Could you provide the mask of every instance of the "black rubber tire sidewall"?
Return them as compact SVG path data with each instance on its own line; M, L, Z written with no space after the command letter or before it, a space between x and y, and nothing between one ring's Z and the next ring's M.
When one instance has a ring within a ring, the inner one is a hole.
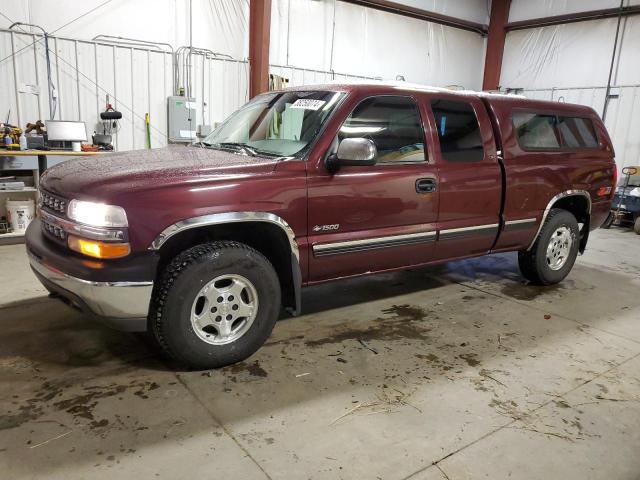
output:
M640 215L635 218L634 225L633 229L636 234L640 235Z
M522 252L519 256L520 267L524 276L535 284L544 285L551 285L561 282L569 273L573 267L578 254L579 246L579 227L574 215L565 210L553 209L548 216L538 238L530 252ZM573 239L569 257L563 267L558 270L552 270L547 263L546 258L546 250L552 235L560 226L565 226L570 229Z
M278 277L273 267L263 255L247 246L234 242L216 242L191 248L177 257L168 268L188 262L172 280L165 276L164 281L171 281L158 308L158 315L152 323L152 328L157 339L163 348L176 360L193 368L216 368L235 363L247 358L260 348L269 336L278 317L281 303L281 295ZM247 278L254 286L258 294L258 313L250 329L236 341L225 345L212 345L202 340L193 330L190 317L192 305L200 289L211 280L226 273L234 273Z

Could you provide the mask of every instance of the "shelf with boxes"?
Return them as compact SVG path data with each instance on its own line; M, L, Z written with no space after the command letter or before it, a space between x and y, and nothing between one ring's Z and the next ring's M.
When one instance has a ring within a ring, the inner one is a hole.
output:
M0 244L20 243L24 241L25 230L29 222L34 218L38 197L39 172L37 156L28 156L16 157L9 155L0 155Z

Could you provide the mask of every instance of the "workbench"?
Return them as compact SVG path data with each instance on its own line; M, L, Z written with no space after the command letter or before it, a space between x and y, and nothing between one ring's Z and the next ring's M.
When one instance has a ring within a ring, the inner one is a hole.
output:
M79 152L55 150L46 151L40 150L32 150L16 151L0 149L0 176L23 175L27 174L33 178L33 185L26 186L21 190L0 190L0 216L6 216L5 202L7 198L17 199L32 198L37 204L38 196L39 178L46 169L54 165L73 158L99 155L104 152ZM24 234L13 232L0 235L0 245L12 243L20 243L24 241Z
M58 163L77 157L100 155L104 152L78 152L59 150L33 150L13 151L0 149L0 162L2 162L6 159L15 164L19 164L21 159L32 159L35 157L40 175L48 168ZM7 168L0 163L0 171ZM48 160L50 156L53 160Z

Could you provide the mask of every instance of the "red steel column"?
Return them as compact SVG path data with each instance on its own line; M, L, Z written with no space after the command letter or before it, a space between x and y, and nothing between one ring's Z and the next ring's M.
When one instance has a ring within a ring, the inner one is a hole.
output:
M499 85L506 33L505 25L508 21L511 0L492 0L485 62L483 82L483 90L493 90L497 89Z
M258 94L268 90L269 82L269 54L270 34L271 12L271 0L250 0L249 37L250 86L250 98Z

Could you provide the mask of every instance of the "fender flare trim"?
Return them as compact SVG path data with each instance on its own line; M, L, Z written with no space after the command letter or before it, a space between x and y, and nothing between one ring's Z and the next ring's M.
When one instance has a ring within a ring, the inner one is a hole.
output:
M552 197L544 211L536 233L526 250L529 252L537 240L548 215L554 204L561 199L572 196L581 196L586 198L588 205L588 217L590 218L591 214L592 202L589 192L582 190L567 190Z
M170 238L184 231L203 227L233 223L240 223L263 222L277 225L285 234L288 240L291 252L291 264L295 306L291 311L294 315L299 313L301 309L301 292L302 284L300 264L300 254L294 231L283 218L271 213L263 212L234 211L193 217L181 220L165 228L152 242L148 249L155 251L159 250Z

